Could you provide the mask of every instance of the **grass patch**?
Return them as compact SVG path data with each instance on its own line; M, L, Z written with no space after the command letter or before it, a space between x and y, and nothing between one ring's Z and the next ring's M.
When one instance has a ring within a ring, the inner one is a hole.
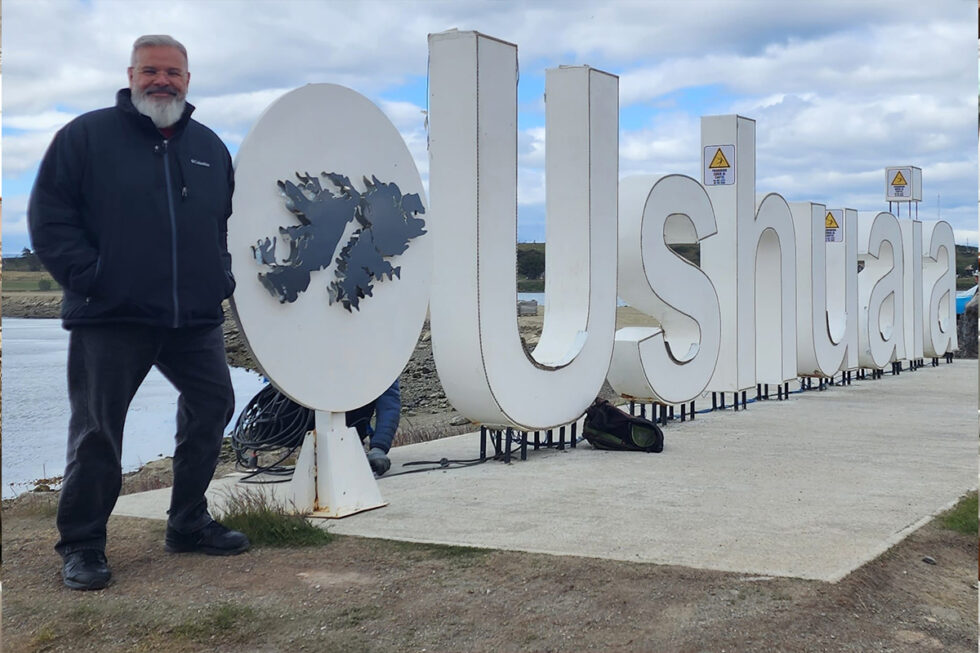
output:
M244 630L254 622L255 610L249 606L232 603L221 603L214 605L208 606L202 610L200 615L186 620L172 629L172 634L185 639L210 641L210 637L223 633Z
M57 638L55 631L50 625L45 625L40 627L35 635L31 639L29 646L31 651L39 651L43 650L53 643Z
M245 533L253 546L290 547L317 546L329 544L335 536L327 531L311 524L304 516L289 512L284 506L277 504L260 491L238 491L230 494L219 521L229 528Z
M380 607L373 605L361 606L353 605L355 606L346 607L341 614L338 624L344 627L353 628L357 627L367 622L376 620L382 617L383 613Z
M56 516L60 493L54 492L26 492L15 498L3 500L3 513L17 516L51 518Z
M941 515L941 523L944 528L965 534L977 536L978 532L978 495L976 491L966 494L953 508Z
M545 279L517 279L517 292L544 292L545 286Z
M60 285L45 271L8 271L4 270L2 284L3 291L7 292L28 291L60 291Z
M412 542L396 540L390 540L391 545L403 552L414 551L423 552L432 558L443 559L470 560L488 555L493 550L473 547Z

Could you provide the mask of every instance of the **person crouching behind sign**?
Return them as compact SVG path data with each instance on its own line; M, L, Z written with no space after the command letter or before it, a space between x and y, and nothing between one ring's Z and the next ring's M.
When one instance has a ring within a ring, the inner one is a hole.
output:
M397 380L377 399L362 407L346 412L346 426L355 428L361 439L369 438L370 448L367 455L368 461L374 473L380 476L389 470L390 464L388 453L399 424L401 406L399 381ZM376 417L373 429L371 425L371 417Z

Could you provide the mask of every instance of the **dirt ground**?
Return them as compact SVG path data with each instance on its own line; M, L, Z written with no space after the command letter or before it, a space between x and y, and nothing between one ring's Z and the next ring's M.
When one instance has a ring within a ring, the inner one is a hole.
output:
M779 651L977 651L977 537L942 529L936 520L836 584L582 558L411 544L344 536L323 547L301 549L256 548L235 558L167 554L163 549L163 522L114 516L109 523L108 557L115 574L113 585L99 592L74 592L63 587L55 545L54 508L57 492L42 492L3 502L2 520L3 651L663 651L668 652ZM431 351L424 333L402 382L420 389L403 412L412 427L443 431L454 417L430 368ZM125 478L124 492L151 489L169 484L169 462L160 460ZM531 346L541 325L539 318L522 318L522 334ZM42 308L24 303L21 313L49 317L50 299L41 297ZM620 309L620 326L642 322L641 317ZM3 296L4 314L11 315L9 297ZM230 340L230 359L241 359ZM230 469L227 452L219 471Z
M74 592L62 586L58 561L54 553L53 492L6 504L3 514L3 650L8 651L649 651L689 652L748 651L977 651L977 539L928 524L901 543L836 584L582 558L422 545L344 536L323 547L300 549L257 548L231 559L163 552L164 522L114 517L110 520L108 554L115 582L100 592Z

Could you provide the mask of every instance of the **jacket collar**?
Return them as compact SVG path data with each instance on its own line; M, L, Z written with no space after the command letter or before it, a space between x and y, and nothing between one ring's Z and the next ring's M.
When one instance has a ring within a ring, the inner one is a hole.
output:
M146 125L155 132L159 131L150 118L140 113L132 103L131 92L130 88L121 88L116 95L116 107L123 112L132 116ZM188 102L185 102L184 110L180 119L172 126L175 135L181 133L190 119L191 115L196 108Z

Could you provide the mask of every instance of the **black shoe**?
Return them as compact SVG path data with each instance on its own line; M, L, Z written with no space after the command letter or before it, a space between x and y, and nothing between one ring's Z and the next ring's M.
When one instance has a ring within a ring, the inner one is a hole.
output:
M102 551L94 549L86 549L67 554L64 558L64 562L62 571L64 584L71 589L80 590L95 590L104 588L109 584L112 574L108 566L106 556Z
M172 553L200 552L209 555L236 555L249 549L251 543L243 533L229 529L216 521L212 520L209 524L195 532L187 534L178 532L168 525L165 536L165 550Z
M379 448L375 447L368 452L367 457L369 463L372 470L377 476L381 476L390 469L390 461L386 453Z

